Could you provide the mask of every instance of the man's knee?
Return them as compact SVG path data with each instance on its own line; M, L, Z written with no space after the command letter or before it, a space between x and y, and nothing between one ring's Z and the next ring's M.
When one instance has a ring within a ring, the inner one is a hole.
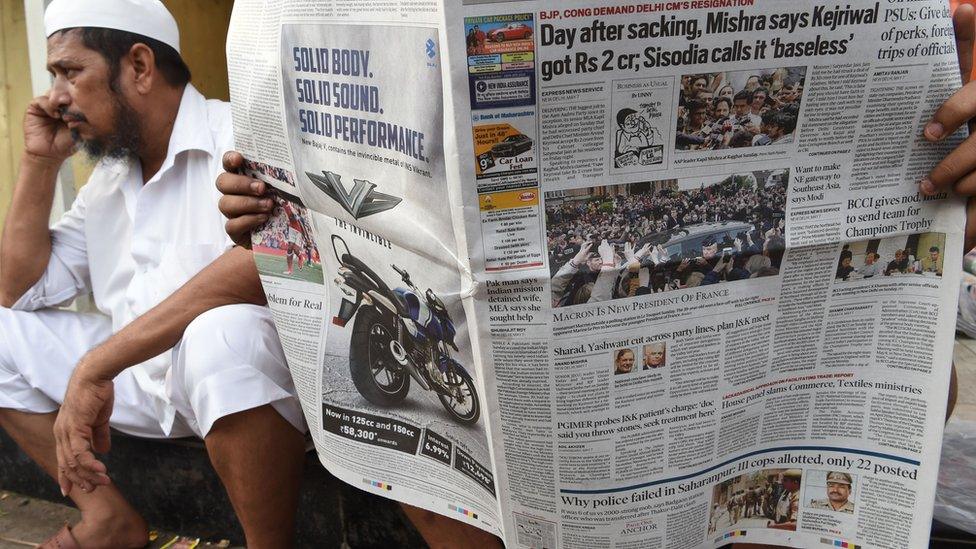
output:
M265 307L246 304L233 304L212 309L200 315L189 324L178 348L178 356L174 363L180 365L186 382L191 386L216 372L234 367L251 365L257 360L268 360L265 356L270 342L272 348L280 348L270 315Z
M205 435L216 420L226 415L271 403L287 420L301 430L304 426L292 381L270 312L266 307L240 304L216 308L201 315L189 325L181 341L174 350L173 365L169 391L176 402L185 402L189 409L183 410L196 420L201 434Z

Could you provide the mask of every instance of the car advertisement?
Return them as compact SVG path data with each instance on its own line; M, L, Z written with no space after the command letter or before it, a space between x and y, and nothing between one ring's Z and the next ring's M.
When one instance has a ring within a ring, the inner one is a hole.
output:
M535 76L534 19L533 14L510 14L465 18L465 34L471 105L473 110L531 105L535 104Z
M537 171L536 143L533 128L527 124L516 127L509 123L475 125L473 129L476 164L476 175L479 180L495 178L505 175L530 175L534 178Z

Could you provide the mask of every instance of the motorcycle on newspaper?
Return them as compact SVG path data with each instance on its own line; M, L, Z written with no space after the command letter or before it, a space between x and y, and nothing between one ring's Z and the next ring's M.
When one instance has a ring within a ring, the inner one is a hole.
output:
M409 274L395 265L390 265L400 276L404 286L391 289L376 272L350 253L345 241L337 235L332 235L333 250L340 266L334 281L344 295L338 313L331 321L342 328L355 316L350 345L350 369L353 382L359 393L371 403L384 407L397 405L406 398L412 379L424 389L435 392L443 406L456 422L466 425L476 424L480 415L480 405L474 383L470 375L461 364L452 358L450 350L458 351L455 326L440 298L429 288L422 294L412 281Z

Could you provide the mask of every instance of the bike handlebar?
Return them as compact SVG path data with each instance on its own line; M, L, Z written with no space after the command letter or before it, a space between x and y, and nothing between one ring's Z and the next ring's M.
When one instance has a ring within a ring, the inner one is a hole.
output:
M405 281L409 279L409 275L406 271L401 269L394 264L391 264L391 266Z

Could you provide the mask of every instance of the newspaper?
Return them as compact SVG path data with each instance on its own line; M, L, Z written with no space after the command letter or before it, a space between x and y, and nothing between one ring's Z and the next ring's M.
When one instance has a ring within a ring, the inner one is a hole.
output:
M946 194L923 198L915 185L962 136L931 145L920 138L922 125L960 83L950 13L943 0L818 2L762 0L691 0L639 3L597 1L237 0L227 44L236 144L247 159L247 172L275 188L276 214L253 238L254 255L321 461L334 475L362 489L440 513L500 535L510 548L690 548L749 542L801 547L923 547L928 539L946 404L965 215L959 202Z

